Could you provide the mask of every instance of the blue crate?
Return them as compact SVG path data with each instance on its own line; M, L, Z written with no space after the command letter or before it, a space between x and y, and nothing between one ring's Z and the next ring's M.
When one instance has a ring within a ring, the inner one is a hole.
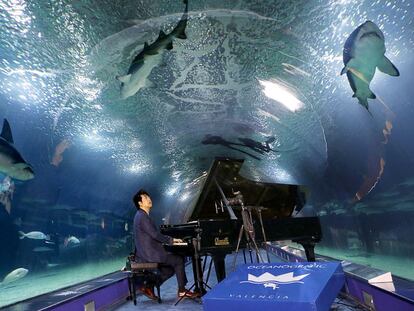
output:
M203 311L235 310L239 311L254 310L267 311L265 310L302 311L328 311L344 284L344 276L341 264L337 262L305 262L287 263L280 263L250 264L239 266L237 270L216 286L203 297Z

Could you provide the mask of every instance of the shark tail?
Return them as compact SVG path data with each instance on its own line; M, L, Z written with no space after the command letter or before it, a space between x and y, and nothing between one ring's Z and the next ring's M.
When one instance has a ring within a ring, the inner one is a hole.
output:
M360 104L361 105L366 109L371 116L372 116L372 114L369 110L368 99L366 98L358 98L358 100Z
M20 237L18 238L23 239L27 236L26 235L24 232L21 231L17 232L20 234Z

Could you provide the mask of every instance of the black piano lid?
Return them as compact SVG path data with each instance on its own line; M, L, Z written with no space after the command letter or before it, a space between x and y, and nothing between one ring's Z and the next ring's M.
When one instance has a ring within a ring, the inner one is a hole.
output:
M252 181L245 178L239 174L241 168L244 160L240 159L222 158L216 158L210 168L209 172L199 196L193 209L187 212L185 221L191 221L201 219L231 219L225 206L221 207L221 196L215 181L220 185L227 199L235 197L233 192L240 191L243 196L244 206L263 207L262 214L264 219L270 219L284 217L290 217L298 212L302 208L305 203L305 197L306 187L299 185L268 183L264 183ZM240 214L238 206L234 206L235 215L239 217Z

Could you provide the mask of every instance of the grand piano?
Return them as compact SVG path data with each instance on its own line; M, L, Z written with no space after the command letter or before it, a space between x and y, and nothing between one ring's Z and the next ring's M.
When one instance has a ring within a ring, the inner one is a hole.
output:
M163 234L190 241L191 246L197 242L197 262L194 262L194 251L192 247L174 246L169 246L167 250L185 255L193 256L193 271L200 270L200 255L210 255L213 260L218 281L224 280L226 274L224 260L226 255L231 253L237 249L250 249L250 259L254 260L253 253L257 260L259 258L254 246L262 247L266 241L292 240L302 245L305 251L308 261L315 261L314 245L320 241L322 236L320 223L318 217L294 217L305 205L305 187L297 185L264 183L255 182L242 177L239 173L244 160L224 158L216 158L210 169L198 199L192 210L188 213L184 223L172 225L162 225L160 229ZM201 280L195 289L204 288ZM241 226L248 227L249 235Z

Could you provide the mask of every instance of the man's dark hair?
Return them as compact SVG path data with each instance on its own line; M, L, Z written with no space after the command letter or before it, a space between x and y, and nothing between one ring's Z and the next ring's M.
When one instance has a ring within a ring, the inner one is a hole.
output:
M149 193L144 190L145 189L141 189L134 195L133 200L134 203L136 207L137 208L141 207L139 206L139 202L142 202L142 198L141 195L148 195L149 197Z

